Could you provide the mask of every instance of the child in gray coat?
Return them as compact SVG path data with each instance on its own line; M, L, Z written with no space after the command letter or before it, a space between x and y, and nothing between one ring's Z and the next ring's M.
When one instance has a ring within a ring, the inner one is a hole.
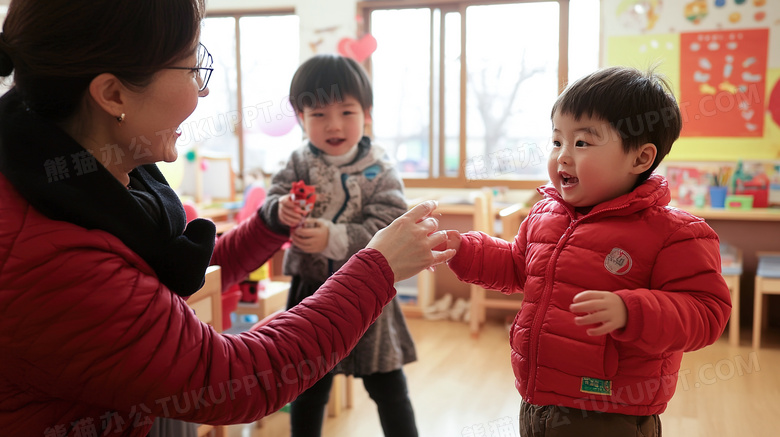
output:
M308 138L307 144L293 152L285 168L275 174L261 213L272 230L291 233L292 246L285 254L283 271L292 277L288 310L312 294L355 253L366 245L373 235L405 212L407 208L403 193L403 183L398 173L387 160L385 152L364 135L364 125L371 120L372 88L365 71L354 60L336 55L318 55L303 63L296 72L291 83L290 100ZM397 299L389 304L346 359L337 365L333 372L361 377L370 396L376 402L385 437L414 437L418 435L402 366L417 359L414 345ZM334 375L330 373L297 398L291 405L292 437L320 436L324 413ZM316 187L316 202L308 214L294 201L290 192L292 184L301 180Z

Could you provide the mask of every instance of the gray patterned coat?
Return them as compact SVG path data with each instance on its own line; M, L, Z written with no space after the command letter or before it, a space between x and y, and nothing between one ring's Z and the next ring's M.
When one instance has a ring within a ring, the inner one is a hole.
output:
M289 193L293 183L301 180L316 187L316 202L309 216L326 220L329 224L329 239L327 247L322 253L309 254L292 247L285 252L283 272L293 277L293 287L288 305L294 305L308 296L355 253L364 247L378 230L384 227L406 211L407 207L403 193L403 183L398 173L387 160L384 150L371 144L368 137L363 137L358 146L358 154L353 162L336 167L323 160L321 152L309 143L293 152L285 168L274 175L267 197L260 211L270 228L278 232L289 232L289 228L280 223L278 216L278 203L280 197ZM416 360L415 347L396 297L387 305L382 314L368 330L349 356L333 370L338 373L363 375L400 369L402 365Z

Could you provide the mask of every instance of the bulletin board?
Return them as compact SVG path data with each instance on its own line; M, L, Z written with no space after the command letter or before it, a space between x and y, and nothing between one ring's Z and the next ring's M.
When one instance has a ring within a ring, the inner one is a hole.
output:
M774 1L695 0L678 3L647 0L602 0L603 45L605 65L625 65L643 69L658 64L657 70L668 77L680 105L684 124L681 137L674 145L667 160L696 161L774 160L780 158L780 10Z
M689 137L764 137L764 115L766 87L768 29L736 29L725 31L688 32L680 34L680 102L685 104L684 108L687 120L683 127L682 136Z

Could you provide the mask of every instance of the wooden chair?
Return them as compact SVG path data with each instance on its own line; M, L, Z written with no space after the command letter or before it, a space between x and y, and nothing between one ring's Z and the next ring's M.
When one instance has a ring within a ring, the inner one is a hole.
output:
M753 349L758 350L761 345L761 340L762 330L768 326L768 298L770 294L780 294L780 253L758 252L758 266L755 278L754 314L753 335Z
M497 292L491 292L496 297L487 297L487 291L478 285L470 284L470 330L472 337L478 337L481 326L485 321L486 317L486 309L491 308L519 311L522 301L516 299L512 299ZM474 200L474 223L473 230L477 231L481 231L489 235L494 235L494 229L495 213L493 209L493 205L492 193L487 191L483 191L476 196ZM508 231L504 229L504 234Z
M732 309L729 325L729 343L733 346L739 346L740 312L740 279L742 272L742 251L725 243L721 243L720 248L722 268L721 266L721 273L731 293Z
M352 375L336 374L334 377L329 400L327 406L328 417L337 417L343 408L352 408L353 404L353 390L354 378Z
M221 270L219 266L208 266L206 273L204 286L198 291L189 297L187 301L188 305L194 310L195 314L201 321L210 325L218 332L222 332L222 307L221 284ZM198 437L210 435L217 437L226 437L226 428L223 426L217 426L202 424L198 426Z
M329 417L337 417L340 413L342 408L351 408L353 405L353 383L354 377L350 375L337 374L334 378L329 400L327 406L327 412ZM277 310L262 319L253 325L249 330L254 330L266 325L278 316L284 312L284 310ZM262 419L257 422L257 427L262 427Z

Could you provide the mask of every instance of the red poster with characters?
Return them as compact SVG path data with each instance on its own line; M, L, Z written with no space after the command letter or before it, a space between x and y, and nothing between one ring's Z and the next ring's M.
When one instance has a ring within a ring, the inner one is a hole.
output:
M681 33L680 78L681 93L679 102L684 121L682 135L689 137L762 137L764 128L765 97L768 45L768 29L754 29L685 33Z

